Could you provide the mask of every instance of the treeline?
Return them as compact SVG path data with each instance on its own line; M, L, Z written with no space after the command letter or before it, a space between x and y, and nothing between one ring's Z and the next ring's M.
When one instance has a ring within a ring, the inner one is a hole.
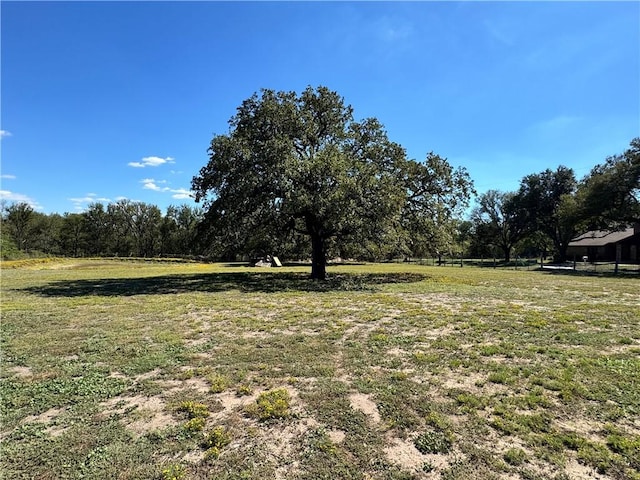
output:
M182 256L191 256L199 254L196 239L197 227L202 217L202 209L185 205L168 207L164 215L156 205L127 200L121 200L111 204L93 203L83 213L45 214L35 211L27 203L16 203L3 206L2 221L2 259L15 258L29 254L36 255L53 255L77 257L84 256L125 256L148 257L173 255Z
M409 241L403 241L400 249L398 239L385 236L366 242L338 243L327 242L328 256L369 260L385 260L399 256L420 257L464 256L469 258L496 257L509 261L513 255L526 256L553 255L556 261L565 261L568 243L579 234L591 229L619 229L640 221L640 138L635 138L625 152L608 158L579 181L572 170L563 166L526 176L522 179L518 190L510 192L490 190L479 196L468 220L454 219L443 222L434 221L432 216L413 220L407 228ZM251 240L240 245L218 245L216 236L211 234L216 228L206 217L204 209L187 205L170 206L164 214L154 205L126 200L108 204L94 203L83 213L45 214L35 211L26 203L4 204L0 218L2 259L9 259L29 255L150 257L167 256L189 257L212 254L218 259L235 259L243 256L256 257L273 254L289 260L310 259L311 249L307 240L294 232L286 238L268 229L256 231Z
M573 170L560 165L555 171L549 170L523 177L518 191L508 192L490 190L480 195L466 227L469 241L468 254L472 256L485 256L496 255L496 250L508 261L512 253L529 255L540 252L553 254L556 261L566 261L568 245L573 238L589 230L614 230L640 223L640 138L634 138L624 153L607 158L604 163L597 165L582 180L577 180Z

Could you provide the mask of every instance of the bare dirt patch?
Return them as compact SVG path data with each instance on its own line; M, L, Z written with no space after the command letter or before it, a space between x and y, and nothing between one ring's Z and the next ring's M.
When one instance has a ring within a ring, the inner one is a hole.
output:
M565 471L569 477L573 480L605 480L609 477L599 474L596 470L590 467L581 464L575 459L570 459L566 462Z
M23 423L38 423L49 424L63 413L64 413L65 409L61 408L52 408L36 416L28 416L23 419Z
M426 455L422 454L414 445L411 441L403 440L397 438L393 438L389 440L391 444L384 448L385 454L390 461L405 471L415 472L421 469L427 459Z
M380 422L381 418L376 404L371 400L369 395L358 393L353 394L349 395L350 404L353 409L358 410L362 412L370 418L376 424Z
M330 430L326 432L330 439L334 444L338 444L343 442L345 438L346 435L344 431L340 430Z
M102 415L127 415L122 420L126 427L139 436L152 431L178 424L171 415L165 412L166 403L159 397L133 396L132 397L115 397L101 404L104 408Z
M59 417L67 410L64 408L52 408L36 416L28 416L23 419L22 423L41 423L49 426L44 431L53 437L61 436L68 428L56 425L52 425L58 417Z
M7 370L20 378L28 378L34 375L32 371L31 368L24 366L16 366L11 368Z

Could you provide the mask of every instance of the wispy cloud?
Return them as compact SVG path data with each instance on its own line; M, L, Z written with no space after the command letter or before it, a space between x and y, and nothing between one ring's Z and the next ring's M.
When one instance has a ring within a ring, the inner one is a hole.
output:
M111 199L104 197L100 197L94 193L89 193L82 197L76 197L68 198L74 205L74 209L77 211L85 211L87 206L93 203L110 203Z
M184 188L180 188L174 189L166 185L168 182L165 180L156 180L152 178L145 178L139 181L143 185L142 189L151 190L156 192L167 193L171 193L172 198L177 199L186 199L193 198L193 193L189 190Z
M8 137L12 136L11 132L10 132L6 130L0 130L0 138Z
M172 189L171 192L173 193L172 198L177 199L190 199L194 198L194 197L193 193L189 190L185 189Z
M2 174L0 177L2 179L7 179L12 180L16 179L16 177L15 175L7 174Z
M35 210L43 210L42 206L36 201L30 197L26 195L6 190L0 190L0 200L3 201L21 203L26 203L31 206Z
M140 162L129 162L128 165L135 168L156 167L165 164L175 163L174 158L170 157L165 157L165 158L154 156L147 157L143 157Z
M144 179L139 182L143 184L143 189L146 189L160 192L167 191L170 189L167 187L161 187L157 184L164 184L167 182L165 181L157 181L154 179L150 178L146 178Z

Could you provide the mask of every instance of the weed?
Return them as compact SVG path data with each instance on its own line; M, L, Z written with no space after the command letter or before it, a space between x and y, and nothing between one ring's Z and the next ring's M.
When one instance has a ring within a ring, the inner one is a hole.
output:
M460 393L455 396L455 400L464 412L472 412L472 411L484 408L484 405L486 400L475 395L469 393L463 392L465 393Z
M162 470L162 480L181 480L185 478L187 471L183 465L179 464L172 464Z
M242 396L247 396L252 394L253 392L252 388L248 385L239 385L236 389L236 395L241 397Z
M218 458L222 449L230 443L231 438L225 427L219 426L212 429L207 435L203 444L203 446L206 450L205 457L214 459Z
M526 453L521 449L515 448L511 448L504 453L503 457L506 463L516 466L522 465L527 459Z
M213 393L221 393L227 389L229 381L225 376L219 375L209 376L208 380L211 386L209 390Z
M445 454L450 451L453 442L452 435L441 431L430 430L432 431L426 431L419 435L414 441L415 446L422 454Z
M290 402L291 398L289 392L283 388L273 390L264 392L260 394L256 400L256 403L247 407L248 411L251 415L255 416L264 421L266 420L286 418L290 415Z
M196 417L192 418L183 425L183 430L188 434L193 434L199 432L203 430L206 422L203 417Z
M191 401L183 401L179 406L177 410L181 412L185 412L190 419L195 419L199 418L203 419L209 416L210 414L208 406L204 404Z
M452 430L452 425L448 418L441 414L435 411L430 411L425 418L426 424L431 426L440 431L449 432Z
M604 445L588 442L586 442L580 446L577 453L577 457L580 462L592 467L600 474L606 474L608 471L614 464L614 459L610 451Z

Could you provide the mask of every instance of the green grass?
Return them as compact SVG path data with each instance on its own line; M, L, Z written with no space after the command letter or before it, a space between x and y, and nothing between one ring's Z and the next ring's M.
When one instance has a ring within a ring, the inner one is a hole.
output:
M329 479L490 478L555 479L581 478L640 479L640 281L635 277L579 276L535 271L389 264L330 266L328 282L312 282L303 267L262 270L237 265L107 260L51 260L3 265L0 394L0 470L2 478L82 479L245 478Z

